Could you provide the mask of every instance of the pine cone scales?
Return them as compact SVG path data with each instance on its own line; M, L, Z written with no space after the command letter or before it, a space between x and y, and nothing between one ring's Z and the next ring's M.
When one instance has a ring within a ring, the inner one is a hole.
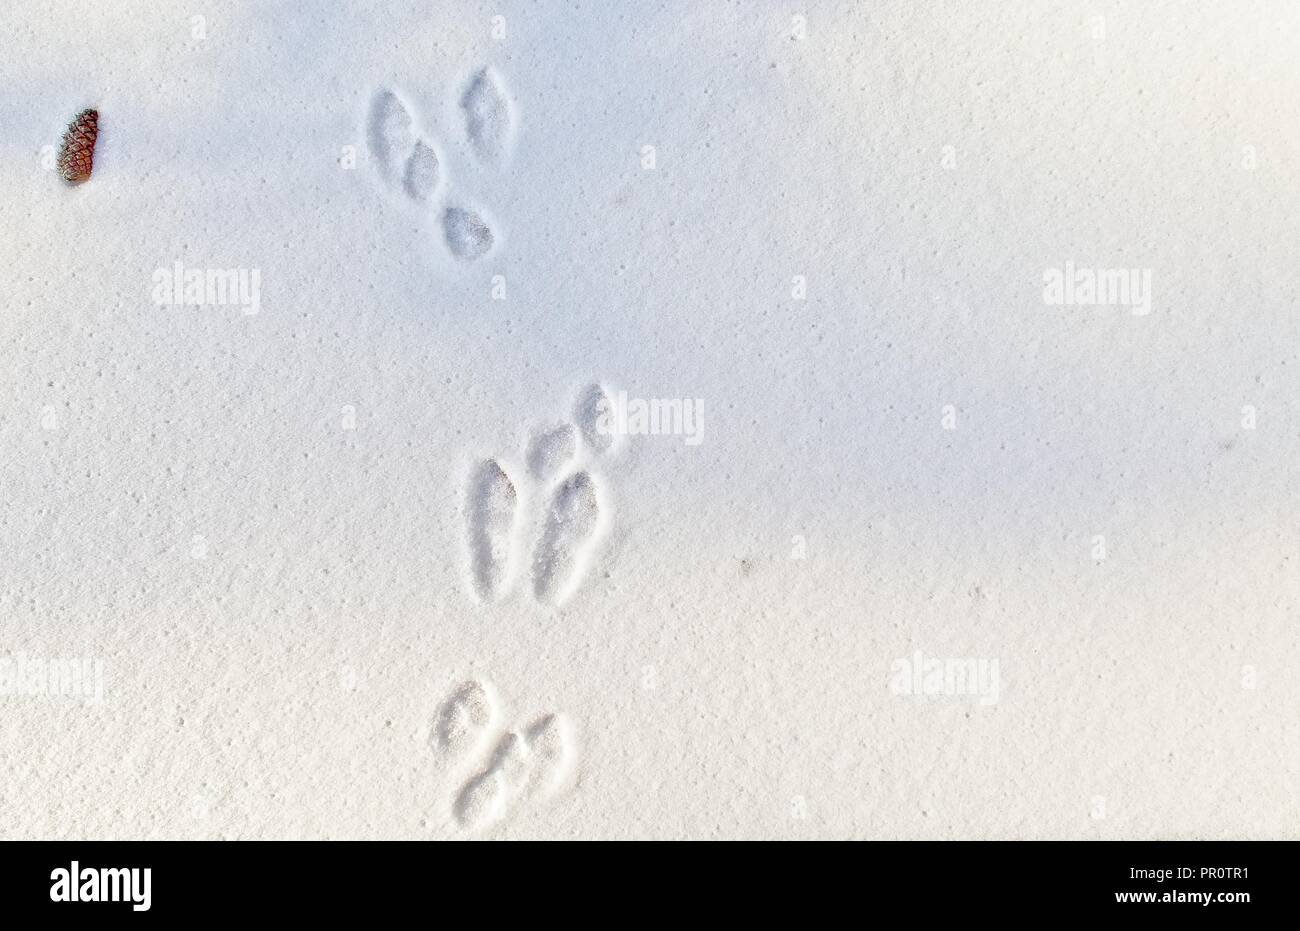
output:
M93 169L94 150L98 132L98 112L93 109L87 109L78 114L64 133L58 159L59 171L64 180L71 184L80 184L89 179Z

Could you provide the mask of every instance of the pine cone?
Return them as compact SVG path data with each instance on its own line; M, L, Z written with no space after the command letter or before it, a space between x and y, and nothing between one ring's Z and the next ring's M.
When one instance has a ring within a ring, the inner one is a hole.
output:
M89 179L93 169L94 148L96 143L98 131L98 112L93 109L87 109L78 114L64 134L58 160L58 168L63 179L71 184L80 184Z

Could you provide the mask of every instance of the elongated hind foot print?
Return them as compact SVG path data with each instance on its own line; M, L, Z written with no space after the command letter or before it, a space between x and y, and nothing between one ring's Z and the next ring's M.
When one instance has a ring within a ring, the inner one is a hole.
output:
M480 465L471 478L466 503L471 572L474 589L483 601L493 601L502 595L509 583L512 570L514 541L513 533L517 507L517 495L513 483L495 460L488 460Z
M535 550L532 569L535 596L541 601L550 604L560 604L576 590L586 569L591 548L599 526L600 508L595 483L589 472L583 471L570 476L556 489L545 518L544 528Z

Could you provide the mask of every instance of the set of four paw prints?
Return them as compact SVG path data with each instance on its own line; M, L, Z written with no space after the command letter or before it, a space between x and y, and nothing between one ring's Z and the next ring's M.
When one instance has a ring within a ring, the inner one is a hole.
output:
M526 483L517 481L497 457L484 460L473 469L466 492L465 509L471 588L483 603L497 602L509 594L518 575L522 549L531 544L528 566L531 593L541 604L559 605L578 589L592 561L593 552L605 526L604 493L595 471L598 463L611 458L616 450L615 437L607 428L612 407L607 392L595 383L578 393L571 420L535 430L526 447L523 470L514 470ZM541 502L540 512L529 515L533 501Z
M392 89L384 88L377 92L370 106L367 130L368 148L385 183L418 205L431 205L438 201L445 189L449 192L441 209L441 230L447 249L456 259L471 262L489 254L500 239L480 210L450 191L451 185L445 182L438 144L418 124L413 109ZM508 157L514 136L514 113L500 78L489 68L482 68L474 74L458 101L470 150L477 161L490 167L500 167Z
M575 743L570 722L563 714L541 713L527 723L507 730L502 719L501 703L487 680L472 679L457 686L437 710L432 725L430 740L439 775L452 785L447 804L437 812L439 822L449 814L453 825L465 831L480 831L532 804L543 804L575 780Z

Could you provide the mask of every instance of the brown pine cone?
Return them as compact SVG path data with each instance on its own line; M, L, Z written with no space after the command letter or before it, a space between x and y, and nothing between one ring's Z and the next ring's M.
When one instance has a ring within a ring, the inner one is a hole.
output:
M93 169L94 148L96 143L98 131L98 112L93 109L87 109L78 114L64 134L58 160L58 168L63 179L71 184L80 184L89 179Z

